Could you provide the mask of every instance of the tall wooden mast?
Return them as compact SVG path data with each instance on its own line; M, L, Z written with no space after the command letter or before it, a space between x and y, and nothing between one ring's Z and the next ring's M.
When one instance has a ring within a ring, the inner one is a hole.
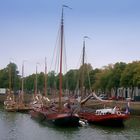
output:
M46 56L45 59L45 73L44 77L45 75L44 86L44 96L47 96L47 65Z
M61 46L60 51L60 67L59 80L59 109L61 109L62 103L61 104L62 90L62 65L63 53L62 55L63 51L63 43L64 39L63 41L64 31L64 25L63 12L63 7L62 5L62 9L61 22L61 33L60 31L61 35L60 38L61 36L60 41L60 48Z
M84 36L83 39L83 47L82 60L82 65L81 69L82 67L81 71L82 69L81 74L82 74L81 77L81 101L83 99L84 93L84 84L85 78L84 80L85 68L85 39L88 38L89 40L89 37L88 36Z
M84 70L85 64L84 66L85 62L85 39L84 37L83 44L83 49L82 53L83 51L82 56L82 61L81 74L81 101L83 99L84 91Z
M38 81L36 80L38 80L37 75L37 64L39 63L36 63L36 71L35 84L35 97L37 94L37 85Z
M21 99L23 103L23 99L24 89L24 62L23 60L22 67L22 83L21 87L22 85L21 90Z
M27 60L23 60L22 65L22 78L21 89L21 93L22 103L24 99L24 97L23 99L24 91L24 62Z
M60 48L61 46L60 51L60 65L59 80L59 109L61 109L62 103L61 99L62 97L62 66L63 56L64 42L64 19L63 14L64 8L68 8L71 9L71 8L65 5L62 5L62 11L61 18L61 22L60 37Z
M12 81L11 74L11 61L9 64L9 93L11 96L11 79Z
M83 55L82 62L82 66L84 66L85 62L85 40L84 38L83 45Z

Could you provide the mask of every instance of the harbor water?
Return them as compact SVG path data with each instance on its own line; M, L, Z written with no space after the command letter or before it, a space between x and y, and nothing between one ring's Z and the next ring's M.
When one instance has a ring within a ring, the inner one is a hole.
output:
M140 117L131 117L131 119L127 120L125 123L124 127L116 127L118 128L113 127L109 127L93 125L88 125L83 127L73 128L62 128L50 125L42 122L42 123L32 119L29 114L19 113L15 113L5 112L1 107L0 112L0 140L139 140L140 138Z

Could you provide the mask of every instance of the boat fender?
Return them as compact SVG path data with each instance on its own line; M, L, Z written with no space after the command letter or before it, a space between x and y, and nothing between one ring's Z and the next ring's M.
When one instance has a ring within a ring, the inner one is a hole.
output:
M121 112L119 111L116 112L118 113L116 114L121 115Z
M87 126L88 124L87 120L79 120L79 121L80 126L84 127L82 126Z

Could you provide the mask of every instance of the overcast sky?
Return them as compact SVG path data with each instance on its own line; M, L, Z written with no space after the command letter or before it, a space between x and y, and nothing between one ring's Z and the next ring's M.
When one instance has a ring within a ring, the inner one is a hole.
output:
M122 61L128 63L136 60L140 60L140 0L0 0L0 69L5 68L10 61L16 63L20 72L23 59L28 61L25 62L25 75L31 74L35 72L36 63L39 62L38 71L44 71L44 60L46 56L47 58L48 68L51 62L60 23L61 12L62 4L69 5L73 10L65 9L64 13L65 35L65 40L67 55L67 63L68 69L72 69L77 68L78 63L82 48L83 38L85 35L90 37L90 39L86 39L86 47L87 61L92 64L93 68L100 68L111 63L114 63Z

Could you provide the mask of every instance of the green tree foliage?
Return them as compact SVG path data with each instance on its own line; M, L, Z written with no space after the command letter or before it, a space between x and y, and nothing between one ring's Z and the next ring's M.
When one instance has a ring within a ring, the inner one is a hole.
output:
M89 91L91 87L90 86L90 79L89 75L93 68L92 68L91 64L86 64L86 63L80 67L78 72L79 82L79 87L80 87L84 86L86 90L87 88Z
M111 64L100 69L92 69L92 67L90 64L86 64L78 69L70 70L64 75L62 75L63 85L63 90L67 89L70 91L74 92L77 87L79 87L79 90L81 85L87 90L89 90L91 85L92 90L100 90L100 91L108 93L113 88L116 92L118 87L128 87L133 89L135 87L139 87L140 89L140 61L136 61L131 63L125 64L127 63L120 62L113 64ZM6 68L0 70L0 87L3 88L9 88L9 71L11 75L11 86L13 90L17 90L21 88L21 77L18 72L16 64L12 63L9 63ZM47 89L54 89L59 90L59 73L58 75L53 71L52 71L47 74ZM34 92L35 79L36 75L35 73L24 78L25 84L24 86L25 90ZM38 88L42 93L44 90L44 73L42 72L38 74L37 73L38 83ZM79 82L79 86L77 86L78 84Z
M78 70L69 70L65 75L65 83L64 81L65 86L64 87L72 91L74 91L76 88L77 84L78 80L77 82L78 76Z
M18 76L19 72L17 69L17 65L14 63L9 63L6 68L5 68L1 70L0 71L0 87L7 88L9 88L9 84L11 81L11 89L14 90L18 90L20 87L20 78L19 74Z
M9 80L8 71L5 67L4 69L0 70L0 87L3 88L9 88Z
M139 86L140 80L140 74L139 76L140 72L139 69L140 71L140 61L135 61L135 62L127 64L126 68L125 69L122 74L121 79L121 85L125 87L130 87Z
M96 81L93 87L96 91L97 90L99 89L104 92L107 90L108 85L110 76L111 76L111 70L108 68L107 68L100 70L97 74L96 72L95 79L96 77Z
M118 63L117 63L113 66L114 67L110 69L110 73L108 85L107 86L109 90L112 88L114 89L115 93L116 94L117 94L117 90L120 86L120 82L121 76L126 66L126 64L122 62Z
M93 89L95 88L93 88L96 82L96 74L100 72L100 69L96 69L98 68L95 69L90 71L89 75L90 79L91 88Z
M47 76L47 84L49 88L56 88L56 75L54 71L52 71L48 73Z
M34 74L31 75L25 78L25 90L32 91L33 92L34 91L35 83L35 79L36 75Z
M103 69L102 69L95 74L95 84L93 86L95 90L99 89L104 92L109 92L110 94L110 90L113 88L116 92L117 90L117 88L120 87L120 81L121 75L124 70L126 66L126 64L122 62L118 63L117 63L113 65L114 64L111 64L107 66L103 67Z
M38 90L42 92L44 92L44 87L45 83L44 85L45 80L45 76L43 72L42 71L39 75L38 73Z
M135 75L133 76L133 80L134 86L139 87L140 89L140 62L138 62L136 67L135 70Z

